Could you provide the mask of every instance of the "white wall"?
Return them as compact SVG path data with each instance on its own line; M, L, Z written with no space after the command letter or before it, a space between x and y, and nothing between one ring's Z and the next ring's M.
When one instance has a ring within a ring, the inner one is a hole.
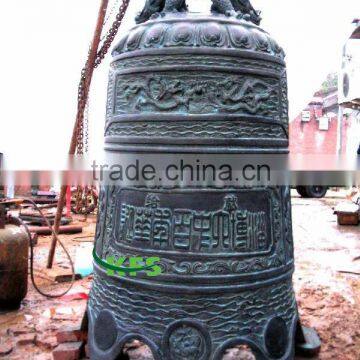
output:
M35 160L42 162L51 158L60 159L66 155L73 125L76 108L77 87L80 71L84 63L95 23L100 0L13 0L2 3L0 18L1 49L0 64L0 152L4 152L8 165L12 168L35 167ZM253 0L254 7L262 10L264 20L262 26L272 34L284 48L287 54L291 118L300 111L328 73L337 70L340 59L341 49L353 18L360 16L360 0L347 0L340 4L336 1L322 0ZM91 145L93 150L101 149L102 143L107 77L107 67L108 60L96 71L91 93L90 110L91 132ZM134 24L133 18L142 6L145 0L132 0L124 25L120 31L119 36ZM210 7L210 0L188 0L191 9L201 11Z

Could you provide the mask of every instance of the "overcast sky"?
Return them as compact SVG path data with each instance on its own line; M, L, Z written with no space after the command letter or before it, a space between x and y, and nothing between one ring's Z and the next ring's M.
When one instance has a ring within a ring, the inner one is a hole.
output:
M44 160L52 157L58 158L66 154L74 121L76 110L77 87L80 71L84 63L95 23L100 0L15 0L2 3L0 18L0 29L2 49L0 59L0 89L1 95L0 118L1 129L0 150L13 166L19 166L22 159L30 168L35 160ZM262 11L263 20L262 25L283 47L287 54L289 85L290 115L292 119L306 104L328 73L338 70L343 43L351 30L351 21L360 15L360 0L331 1L325 0L253 0L254 7ZM92 149L101 149L102 144L109 57L95 73L90 102L91 140ZM131 4L118 38L134 25L134 17L146 0L131 0ZM187 0L192 11L207 11L210 7L210 0Z

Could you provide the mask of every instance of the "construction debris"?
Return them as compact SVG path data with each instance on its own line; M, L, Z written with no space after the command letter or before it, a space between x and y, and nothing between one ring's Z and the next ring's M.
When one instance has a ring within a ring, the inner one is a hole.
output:
M87 332L83 330L82 330L80 326L69 326L59 329L59 330L56 335L57 342L60 344L64 343L73 342L87 341Z
M31 240L32 246L36 246L38 242L38 234L34 232L30 232L31 238ZM30 247L30 244L29 245Z
M82 342L72 342L68 343L64 343L59 345L54 349L53 354L53 359L56 360L76 360L80 359L84 352L84 343Z
M56 268L54 267L55 268L40 270L40 272L44 277L45 278L53 282L57 283L61 283L70 282L72 279L72 273L71 269ZM82 278L81 274L76 273L75 276L75 280L78 280Z
M10 354L13 350L13 346L12 343L8 342L6 342L2 344L0 342L0 357L3 357Z
M31 209L22 209L19 214L19 217L28 224L35 225L46 225L44 218L40 215L38 211ZM52 208L49 210L43 210L43 214L46 219L52 224L54 223L55 214ZM62 217L61 221L61 225L68 225L72 220L73 219L69 218Z
M60 226L58 234L75 234L82 233L83 229L83 227L82 226L70 225L63 225L65 226ZM29 229L31 233L34 233L40 235L51 235L51 230L46 226L30 226Z
M36 334L32 333L26 333L28 334L23 334L17 337L17 345L19 346L23 346L31 344L34 344L36 339Z
M339 225L358 225L360 220L360 206L356 204L352 203L341 203L336 207L334 212L337 216L337 220Z
M57 194L56 192L50 191L32 191L32 200L37 204L50 204L56 206L58 201Z

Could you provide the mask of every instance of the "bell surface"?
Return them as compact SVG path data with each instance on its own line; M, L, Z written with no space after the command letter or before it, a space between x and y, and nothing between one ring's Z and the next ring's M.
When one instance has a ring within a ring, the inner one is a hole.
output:
M220 360L229 348L241 345L249 346L257 359L290 359L294 358L295 338L298 315L292 280L294 266L290 190L287 186L203 188L120 186L104 186L101 190L95 249L94 277L88 305L90 354L92 359L118 359L126 342L137 339L149 346L155 359L178 360ZM114 50L109 79L106 128L106 151L111 153L173 154L288 153L288 108L286 71L283 50L266 32L252 22L221 14L204 15L181 12L164 14L136 26L121 40ZM122 257L158 258L161 276L150 276L144 272L133 275L104 269L98 262Z

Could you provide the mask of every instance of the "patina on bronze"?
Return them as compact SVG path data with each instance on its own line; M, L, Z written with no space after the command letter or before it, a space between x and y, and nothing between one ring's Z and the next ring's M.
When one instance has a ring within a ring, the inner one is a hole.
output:
M101 190L95 252L100 260L108 257L159 256L163 274L154 278L144 276L111 276L95 263L95 274L88 307L90 352L92 359L117 359L126 343L136 338L149 346L155 359L178 360L220 360L228 348L238 345L248 345L258 359L290 359L294 357L296 337L299 347L313 349L306 341L311 331L303 332L299 323L297 306L292 285L294 263L290 195L289 187L228 188L216 189L175 188L171 189L109 186ZM286 73L283 50L259 25L259 13L245 0L213 0L212 15L190 14L183 0L148 0L143 11L137 18L138 24L116 46L110 72L106 128L106 149L113 152L174 153L286 153L288 149L288 109Z

